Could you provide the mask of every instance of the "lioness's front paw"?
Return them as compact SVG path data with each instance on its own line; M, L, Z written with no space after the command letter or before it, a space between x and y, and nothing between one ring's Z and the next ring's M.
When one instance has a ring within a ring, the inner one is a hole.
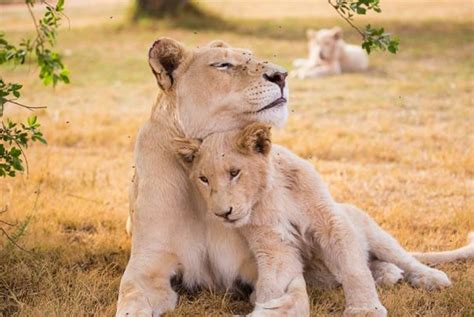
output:
M439 270L431 268L427 268L426 270L415 272L410 272L407 277L407 279L412 286L417 287L422 287L428 290L434 290L452 286L451 285L451 282L448 277L445 273Z
M342 316L345 317L385 317L387 316L387 312L386 308L382 305L380 304L372 307L358 307L350 306L345 309Z
M177 302L177 294L171 290L167 292L160 293L161 296L150 297L146 297L137 292L132 293L119 299L117 307L116 317L158 317L166 312L174 309Z
M153 312L151 308L147 303L141 303L137 301L133 301L135 302L130 302L119 306L117 309L116 317L151 317L153 316Z

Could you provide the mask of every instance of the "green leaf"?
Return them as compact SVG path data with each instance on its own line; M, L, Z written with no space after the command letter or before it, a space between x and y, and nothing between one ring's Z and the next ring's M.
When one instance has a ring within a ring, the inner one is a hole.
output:
M32 116L28 118L27 117L27 122L29 126L34 126L36 124L37 120L37 116Z
M59 12L63 10L64 6L64 0L59 0L56 5L55 9L57 10L55 11L59 11Z
M16 158L15 157L12 161L12 166L15 170L19 171L23 171L24 169L22 162L22 161Z
M10 155L15 158L15 157L19 157L21 153L21 150L15 147L12 147L10 150Z

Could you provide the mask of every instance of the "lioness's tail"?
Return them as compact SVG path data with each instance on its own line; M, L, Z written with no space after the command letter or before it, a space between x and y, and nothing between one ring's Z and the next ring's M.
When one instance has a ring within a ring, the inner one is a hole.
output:
M410 252L414 257L420 261L427 264L438 264L451 262L455 261L460 260L474 259L474 232L468 233L468 244L460 248L454 250L437 252L428 252L424 253L420 252Z

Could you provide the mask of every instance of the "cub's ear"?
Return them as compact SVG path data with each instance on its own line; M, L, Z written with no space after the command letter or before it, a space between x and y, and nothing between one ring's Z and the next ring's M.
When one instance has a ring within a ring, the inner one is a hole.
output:
M230 45L225 42L221 40L215 40L206 45L210 48L227 48L231 47Z
M262 154L266 156L270 153L271 147L271 126L261 123L252 123L244 128L237 136L237 148L240 152L245 154L252 153Z
M343 32L341 28L339 27L335 27L333 28L332 29L332 33L335 40L343 39L342 38Z
M169 38L161 38L154 42L148 53L149 57L149 64L157 80L158 84L162 90L167 91L173 86L174 80L174 71L177 69L184 59L187 53L186 48L181 43Z
M311 29L307 29L306 33L307 39L311 39L315 36L317 32L315 30Z
M177 138L173 140L173 145L175 149L175 153L176 153L180 161L186 165L186 166L190 166L193 162L196 156L202 142L201 140L197 139Z

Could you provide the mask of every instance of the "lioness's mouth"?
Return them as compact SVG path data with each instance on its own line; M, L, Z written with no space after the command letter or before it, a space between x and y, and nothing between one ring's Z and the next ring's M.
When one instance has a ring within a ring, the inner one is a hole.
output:
M280 97L269 104L260 109L256 111L257 113L273 108L278 106L282 104L287 102L286 98L282 97Z

